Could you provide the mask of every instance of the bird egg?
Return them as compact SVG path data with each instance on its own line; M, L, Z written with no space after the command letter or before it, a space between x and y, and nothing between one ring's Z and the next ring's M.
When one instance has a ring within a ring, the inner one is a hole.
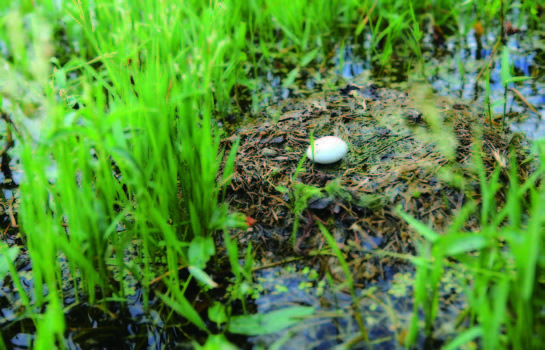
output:
M331 164L336 162L342 159L346 155L348 151L348 147L345 141L337 137L333 136L327 136L314 140L314 154L313 152L312 145L309 146L307 153L308 158L317 163L322 164Z

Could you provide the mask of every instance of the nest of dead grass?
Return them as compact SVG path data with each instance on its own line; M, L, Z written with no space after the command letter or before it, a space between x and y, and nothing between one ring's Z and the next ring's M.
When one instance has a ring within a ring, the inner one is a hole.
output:
M482 106L446 97L435 96L424 89L416 88L408 92L400 92L370 84L365 86L349 85L336 91L318 92L304 99L292 99L267 108L254 123L241 127L236 134L223 141L227 149L238 136L241 140L233 180L226 197L234 210L241 211L258 222L249 237L261 236L260 241L272 238L278 243L288 242L296 219L300 224L296 234L296 250L310 250L324 245L315 221L320 220L332 231L341 245L350 246L352 251L380 248L397 253L413 252L413 239L418 239L396 212L397 207L440 232L444 232L469 198L480 201L478 174L474 165L474 151L479 150L486 173L490 174L499 166L503 182L508 182L508 162L510 149L515 150L520 180L526 179L531 172L531 162L523 162L528 154L521 138L486 123ZM296 170L309 145L311 133L315 138L334 134L349 143L349 153L345 159L333 165L319 165L307 160L295 179ZM467 231L478 230L477 216L469 218L465 226ZM501 204L505 196L500 190L497 197ZM306 208L301 210L301 200Z

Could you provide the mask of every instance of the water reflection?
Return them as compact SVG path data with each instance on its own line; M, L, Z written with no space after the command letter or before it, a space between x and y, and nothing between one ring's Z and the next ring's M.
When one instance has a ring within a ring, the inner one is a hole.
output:
M490 64L490 81L491 99L494 113L499 114L503 113L504 88L501 77L502 66L501 61L501 52L494 52L493 48L498 38L492 33L482 36L480 41L476 40L475 33L472 29L461 44L456 37L448 39L445 45L446 50L441 52L440 56L431 57L427 65L428 80L438 95L455 96L469 100L484 101L486 86L483 78L487 65ZM537 39L528 35L518 34L509 37L507 45L511 51L510 63L513 68L514 76L521 77L526 76L531 78L527 80L509 84L509 88L515 88L538 111L539 115L534 114L529 107L512 91L508 92L506 101L507 113L513 112L531 116L526 121L511 124L512 130L525 132L530 139L535 139L545 137L545 126L542 120L545 113L545 86L539 64L535 62L537 57L535 48L532 43ZM333 60L336 67L336 72L346 80L355 79L368 71L380 71L380 75L369 74L374 80L397 81L408 81L407 69L392 70L387 75L382 69L378 69L379 62L371 62L354 54L356 45L347 45L339 48Z

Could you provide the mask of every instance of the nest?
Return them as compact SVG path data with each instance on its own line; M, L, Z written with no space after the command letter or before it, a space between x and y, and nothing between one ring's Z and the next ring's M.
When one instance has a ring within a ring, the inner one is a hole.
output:
M300 222L296 231L298 251L314 249L324 243L314 222L319 219L334 233L339 244L382 249L397 253L414 252L414 234L396 212L396 207L430 226L437 232L444 232L469 197L479 202L478 174L474 166L474 150L478 150L487 175L499 166L506 182L510 148L516 150L519 178L524 181L531 172L530 162L523 163L528 153L522 145L521 137L515 137L487 124L480 105L434 95L424 89L416 88L408 92L400 92L370 84L365 86L349 85L336 91L319 92L302 99L291 99L267 108L254 123L241 127L236 134L223 141L227 149L238 136L241 140L236 159L235 173L227 197L232 208L242 212L256 220L259 228L253 233L276 238L277 242L289 241L295 221ZM317 165L307 159L298 173L297 167L309 146L311 135L315 138L331 135L339 136L349 144L349 152L345 159L333 165ZM470 217L464 228L469 231L478 229L477 217ZM500 202L504 199L500 190L497 198Z

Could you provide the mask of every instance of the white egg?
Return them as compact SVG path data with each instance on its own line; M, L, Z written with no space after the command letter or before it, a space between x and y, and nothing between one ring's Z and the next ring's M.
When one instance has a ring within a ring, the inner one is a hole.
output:
M307 154L308 158L312 160L317 163L324 164L329 164L334 163L342 159L346 155L348 151L348 147L346 143L341 139L337 137L333 136L327 136L318 139L314 141L314 153L313 155L312 145L308 147Z

